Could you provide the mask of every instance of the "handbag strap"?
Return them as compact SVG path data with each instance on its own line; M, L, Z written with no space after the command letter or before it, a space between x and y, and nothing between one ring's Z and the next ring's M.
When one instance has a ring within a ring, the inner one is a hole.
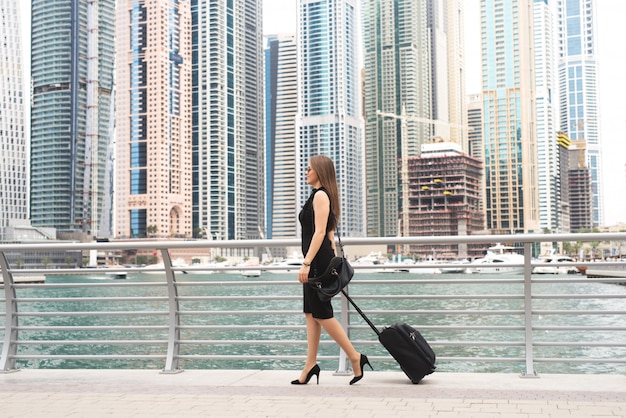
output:
M339 255L343 258L345 258L345 254L343 245L339 231L339 223L337 218L333 209L332 200L328 199L330 200L330 210L332 215L335 220L336 232L338 243L341 254Z
M381 333L378 329L365 314L358 306L350 296L342 288L341 292L357 311L377 335L380 336Z
M341 253L341 257L345 258L345 254L343 244L340 237L338 221L334 213L334 211L332 211L332 201L331 203L331 213L332 213L334 218L335 218L336 229L336 233L338 241L339 248Z

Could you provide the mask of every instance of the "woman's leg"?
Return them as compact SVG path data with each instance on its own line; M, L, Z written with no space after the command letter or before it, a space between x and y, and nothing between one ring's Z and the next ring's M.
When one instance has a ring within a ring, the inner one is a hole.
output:
M314 319L311 313L305 313L307 338L307 356L306 363L299 380L303 383L305 381L308 373L317 363L317 357L321 335L322 326Z
M353 371L355 376L360 376L362 372L360 364L360 353L355 350L344 329L335 317L327 319L318 319L317 321L321 326L345 352L351 362Z

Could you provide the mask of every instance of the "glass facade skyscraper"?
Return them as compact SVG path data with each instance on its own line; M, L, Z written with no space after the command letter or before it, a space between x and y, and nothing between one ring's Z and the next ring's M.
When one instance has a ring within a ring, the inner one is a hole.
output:
M32 0L32 28L31 71L33 92L31 122L31 219L34 226L53 227L62 232L83 233L88 237L96 234L104 218L112 214L103 210L106 197L104 191L107 155L111 138L111 100L113 88L114 56L114 26L115 0L103 0L88 2L76 0Z
M367 236L398 236L398 219L400 212L400 201L401 181L398 160L419 156L421 144L426 143L435 132L432 124L427 122L432 119L433 94L432 90L431 41L429 30L427 1L368 0L363 3L363 36L365 75L365 163L367 198ZM401 116L406 118L406 138L403 137ZM440 102L445 109L444 114L448 116L447 97ZM398 117L382 117L380 112ZM440 90L446 95L448 85ZM446 84L444 75L440 82ZM420 118L424 121L417 121L413 119ZM445 45L445 39L440 41ZM402 146L403 139L406 146Z
M363 154L360 77L358 61L357 23L357 0L303 0L299 2L298 47L298 113L296 118L297 140L296 156L297 208L302 207L312 189L306 183L305 173L310 156L325 154L334 161L338 179L341 205L340 233L345 236L363 236L365 219L364 212L365 199L363 175Z

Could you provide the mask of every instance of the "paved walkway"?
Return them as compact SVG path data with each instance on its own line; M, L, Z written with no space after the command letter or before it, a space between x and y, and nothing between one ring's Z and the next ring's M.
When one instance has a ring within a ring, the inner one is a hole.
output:
M538 378L524 378L509 374L491 374L435 373L427 377L418 385L412 385L401 372L366 372L364 379L352 386L348 386L349 376L336 376L331 372L322 370L319 387L314 381L305 386L295 386L288 383L298 375L297 371L220 370L190 370L177 374L165 374L148 370L49 370L27 369L14 373L0 374L0 417L11 417L254 417L504 417L508 418L529 417L626 417L626 375L542 375Z

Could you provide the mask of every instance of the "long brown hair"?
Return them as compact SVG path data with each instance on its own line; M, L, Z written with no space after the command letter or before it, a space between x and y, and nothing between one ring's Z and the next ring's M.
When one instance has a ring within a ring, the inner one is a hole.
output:
M331 204L331 208L335 216L329 216L329 230L335 230L340 217L340 205L338 187L335 168L333 161L327 155L319 155L311 157L310 162L311 167L316 173L321 185L329 194Z

